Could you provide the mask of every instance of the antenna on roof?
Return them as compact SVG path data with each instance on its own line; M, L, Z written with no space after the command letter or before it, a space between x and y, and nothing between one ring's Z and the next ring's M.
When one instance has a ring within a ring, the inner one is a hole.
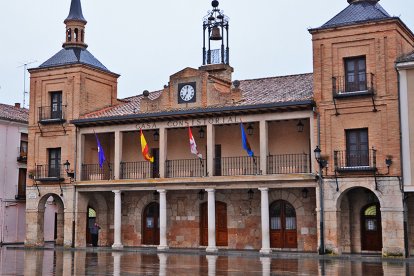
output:
M37 62L35 59L34 61L26 62L25 62L20 66L16 67L18 68L23 67L24 69L24 82L23 97L23 101L22 108L26 108L26 94L30 93L27 91L26 90L26 76L27 66L30 64Z

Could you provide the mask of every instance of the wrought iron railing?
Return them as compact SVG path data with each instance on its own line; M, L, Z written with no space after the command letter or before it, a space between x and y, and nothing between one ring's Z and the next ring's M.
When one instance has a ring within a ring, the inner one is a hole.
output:
M261 174L260 167L260 157L258 156L251 157L247 156L243 156L241 157L226 157L218 158L214 159L215 169L215 175L227 176L246 175L256 175Z
M66 106L62 105L55 105L51 106L47 106L39 107L38 110L38 114L39 122L42 123L58 122L65 121L65 116Z
M97 164L82 164L81 169L81 179L82 181L95 180L108 180L113 179L113 164L111 163L104 163L102 167L102 168Z
M202 177L207 176L207 168L205 159L183 159L179 160L166 160L166 177L170 178L187 177Z
M267 174L283 174L306 173L310 173L310 155L302 153L303 154L294 154L272 155L267 156Z
M154 178L159 177L158 173L154 173L153 167L153 163L151 163L147 161L141 161L137 162L121 162L120 167L120 178L123 179L141 179Z
M354 76L351 80L351 76L340 76L332 77L332 89L334 98L341 97L345 97L354 95L369 94L374 94L374 74L370 73L361 73Z
M376 149L371 149L369 150L361 150L339 151L334 151L334 165L336 171L369 171L376 170Z
M26 147L18 147L18 154L17 161L20 162L27 162L27 154L28 148Z
M205 50L204 53L203 58L204 56L204 63L202 64L219 64L223 63L222 61L224 60L224 63L227 64L229 63L228 56L228 52L229 50L227 49L223 51L220 49L215 49L211 50ZM224 53L224 57L222 57L222 53Z
M49 164L45 165L36 165L35 168L36 168L33 177L35 180L42 181L60 181L64 179L65 178L65 174L66 172L63 165L58 165Z

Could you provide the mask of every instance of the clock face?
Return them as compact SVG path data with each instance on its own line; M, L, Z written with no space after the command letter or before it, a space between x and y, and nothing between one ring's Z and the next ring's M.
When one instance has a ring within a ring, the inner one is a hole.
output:
M188 83L186 84L181 84L179 87L179 103L182 103L195 102L196 91L195 88L195 83Z

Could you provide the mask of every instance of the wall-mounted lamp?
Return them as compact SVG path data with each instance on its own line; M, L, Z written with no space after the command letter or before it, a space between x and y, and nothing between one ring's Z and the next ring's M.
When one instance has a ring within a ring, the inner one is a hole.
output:
M321 156L321 148L320 150L319 146L316 146L315 150L314 151L315 158L319 165L321 169L325 168L327 165L327 160L323 159Z
M155 130L154 135L153 133L153 137L154 141L159 141L159 134L158 130Z
M67 178L68 176L70 180L70 182L74 182L75 174L75 173L70 171L70 163L67 159L65 163L64 162L64 167L67 174Z
M303 188L301 192L302 194L302 196L304 199L308 197L308 194L309 192L307 188Z
M254 191L251 189L249 189L248 192L248 196L249 200L252 200L254 195Z
M392 161L392 156L387 156L387 159L386 157L385 161L387 168L388 172L387 173L388 175L390 170L390 166L391 166L393 162Z
M204 191L201 189L198 193L198 198L200 201L204 200Z
M251 123L250 122L247 128L247 131L248 135L252 135L253 133L253 127Z
M299 121L296 126L297 126L297 131L299 132L303 132L304 128L304 125L300 119Z
M199 131L199 138L204 138L205 136L205 132L203 128L201 127Z
M158 200L158 195L160 194L156 191L154 191L152 195L153 195L153 200L156 201Z

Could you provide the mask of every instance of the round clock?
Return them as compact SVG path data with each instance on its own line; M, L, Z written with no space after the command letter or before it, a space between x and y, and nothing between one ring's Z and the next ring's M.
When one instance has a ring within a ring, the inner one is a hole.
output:
M194 87L188 84L182 87L179 93L180 93L180 97L182 100L187 102L193 99L195 95L195 92Z

